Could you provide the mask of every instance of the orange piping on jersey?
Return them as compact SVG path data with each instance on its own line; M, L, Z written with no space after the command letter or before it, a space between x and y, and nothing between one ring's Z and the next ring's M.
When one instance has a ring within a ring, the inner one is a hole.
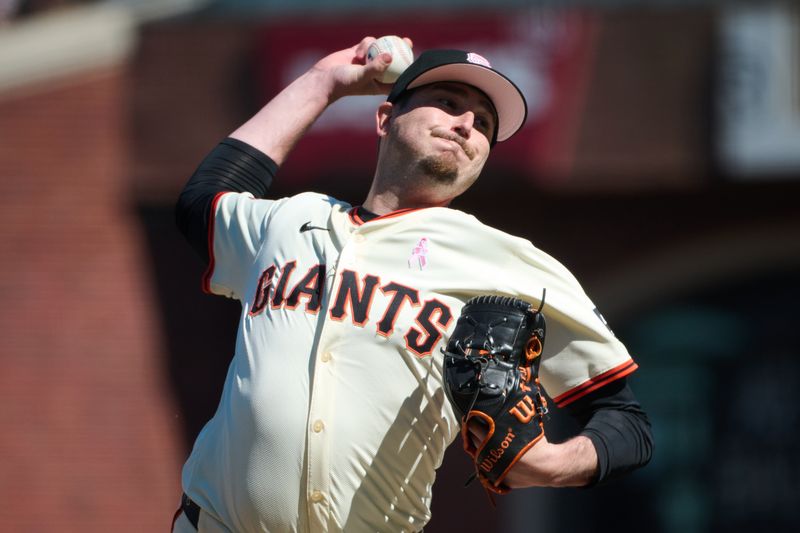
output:
M348 214L352 223L356 225L362 225L364 222L358 214L358 207L355 207L350 210Z
M395 217L407 214L411 212L420 210L425 208L403 208L405 209L400 209L377 217L372 220L381 220Z
M605 385L630 374L636 370L638 366L631 358L629 360L603 373L596 376L560 395L554 399L558 407L563 407Z
M376 220L380 220L400 216L415 211L426 208L406 208L397 210L377 217L368 221L363 220L359 214L360 206L358 206L351 209L348 214L352 223L356 225L361 225Z
M221 191L216 194L212 202L209 218L208 243L209 263L202 279L202 290L209 294L213 294L210 286L212 277L214 272L215 260L213 248L214 240L215 216L217 205L222 195L231 191Z

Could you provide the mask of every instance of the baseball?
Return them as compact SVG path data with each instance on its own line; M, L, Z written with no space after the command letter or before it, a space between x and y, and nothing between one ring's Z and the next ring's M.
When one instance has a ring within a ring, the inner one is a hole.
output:
M393 59L389 67L378 81L385 83L394 83L402 73L414 60L412 48L400 37L392 35L379 38L369 46L367 53L367 58L369 62L381 53L386 52L390 53Z

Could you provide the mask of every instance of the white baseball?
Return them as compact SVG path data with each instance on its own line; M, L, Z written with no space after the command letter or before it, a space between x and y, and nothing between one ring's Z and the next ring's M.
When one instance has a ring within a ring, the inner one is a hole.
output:
M368 47L367 56L368 61L372 60L378 55L384 52L389 52L392 56L392 61L387 69L378 81L385 83L394 83L402 73L414 60L412 48L399 36L392 35L379 38Z

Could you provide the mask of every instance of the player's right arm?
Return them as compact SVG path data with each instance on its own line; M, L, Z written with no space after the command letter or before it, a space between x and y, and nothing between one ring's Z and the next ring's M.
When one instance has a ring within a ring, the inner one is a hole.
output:
M279 167L284 161L295 144L331 103L346 95L387 94L391 86L375 81L388 67L392 57L384 54L367 63L366 51L375 38L366 37L359 44L326 56L279 93L255 115L214 148L202 162L183 189L176 207L176 221L179 228L192 246L207 263L211 262L210 241L209 237L214 214L221 194L228 192L250 193L256 198L264 198ZM258 232L257 220L254 224L244 231ZM258 235L249 235L254 241Z
M283 90L254 116L231 134L233 138L240 140L268 155L278 165L282 164L295 144L330 104L345 96L388 94L392 85L376 81L389 66L391 59L390 54L382 54L367 63L366 55L370 44L375 41L375 37L365 37L359 44L331 54L322 59Z

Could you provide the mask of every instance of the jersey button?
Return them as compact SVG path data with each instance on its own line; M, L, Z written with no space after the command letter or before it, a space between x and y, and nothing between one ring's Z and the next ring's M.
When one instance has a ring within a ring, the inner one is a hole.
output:
M315 421L312 427L314 432L319 433L324 429L324 423L320 420L316 420L318 421Z
M359 243L359 244L364 242L366 239L364 235L360 234L356 234L353 238L354 242Z
M311 501L315 503L319 503L319 502L323 501L324 497L323 493L317 490L316 490L312 492L311 497Z
M321 361L325 363L329 362L331 359L331 354L328 352L323 352L323 354L321 356Z

